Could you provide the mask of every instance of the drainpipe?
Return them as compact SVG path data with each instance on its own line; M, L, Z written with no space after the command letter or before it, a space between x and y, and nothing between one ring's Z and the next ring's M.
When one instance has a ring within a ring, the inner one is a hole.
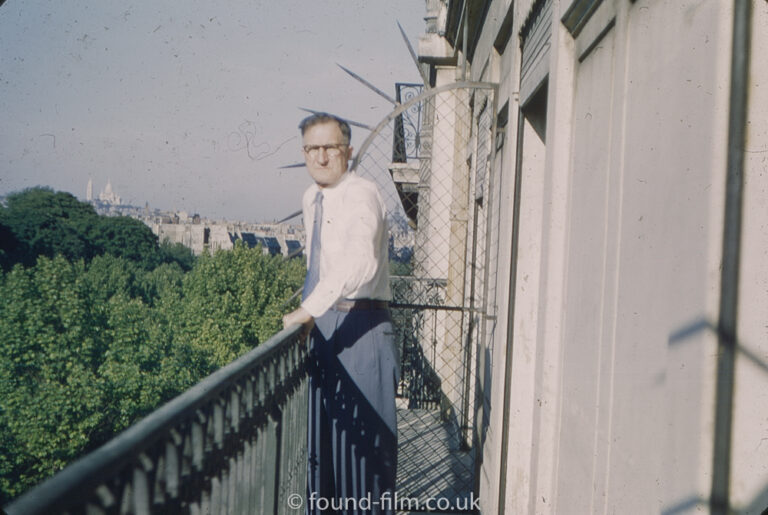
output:
M734 0L734 7L727 157L727 169L725 199L718 335L718 348L714 441L710 503L710 512L714 515L726 515L730 510L730 476L735 360L738 319L737 315L743 195L744 153L746 138L747 106L751 27L751 0Z
M462 14L463 23L462 38L462 50L463 54L462 65L462 81L467 81L467 51L468 41L467 43L468 35L468 16L469 16L467 3L465 1Z
M509 302L507 314L507 329L506 352L504 371L504 382L501 437L501 448L499 482L498 515L505 515L506 492L508 469L508 444L511 414L509 405L511 392L514 340L514 324L516 293L517 265L519 242L521 188L524 117L522 109L518 107L518 116L517 139L515 159L515 179L514 184L512 242L510 262L509 295Z

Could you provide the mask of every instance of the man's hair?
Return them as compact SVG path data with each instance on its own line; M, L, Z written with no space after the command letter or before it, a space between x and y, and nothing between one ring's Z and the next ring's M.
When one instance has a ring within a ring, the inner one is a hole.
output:
M349 145L351 138L351 129L349 124L344 120L334 115L323 112L315 113L305 118L300 122L299 126L302 136L305 134L306 130L315 125L332 122L337 124L347 145Z

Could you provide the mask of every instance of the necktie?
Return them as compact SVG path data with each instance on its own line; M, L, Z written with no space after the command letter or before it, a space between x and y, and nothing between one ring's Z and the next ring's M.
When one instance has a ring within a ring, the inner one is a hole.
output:
M320 257L321 245L320 240L322 223L323 211L322 203L323 199L323 195L322 191L318 191L316 195L314 203L315 209L313 223L309 268L305 280L302 296L302 300L306 299L315 287L319 280L320 272Z

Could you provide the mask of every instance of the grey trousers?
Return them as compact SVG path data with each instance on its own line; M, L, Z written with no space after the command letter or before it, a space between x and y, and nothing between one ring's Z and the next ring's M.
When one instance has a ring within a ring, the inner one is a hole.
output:
M308 416L308 472L306 510L308 514L325 513L356 514L360 513L393 514L397 456L397 427L394 395L399 375L397 353L394 343L391 319L387 309L352 311L347 313L331 310L317 319L311 335Z

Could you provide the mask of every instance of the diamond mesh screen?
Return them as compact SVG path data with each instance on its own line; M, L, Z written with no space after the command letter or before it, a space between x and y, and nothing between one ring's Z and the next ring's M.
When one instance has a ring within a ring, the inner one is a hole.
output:
M398 464L398 495L402 498L444 497L449 499L468 496L475 486L475 422L482 397L477 384L478 352L485 344L486 284L490 283L487 264L487 234L493 150L494 118L493 89L486 85L459 85L434 89L419 95L419 86L398 84L398 98L406 109L395 110L362 145L356 172L379 183L387 205L391 231L390 252L393 297L392 312L401 359L401 380L397 388L400 449Z

